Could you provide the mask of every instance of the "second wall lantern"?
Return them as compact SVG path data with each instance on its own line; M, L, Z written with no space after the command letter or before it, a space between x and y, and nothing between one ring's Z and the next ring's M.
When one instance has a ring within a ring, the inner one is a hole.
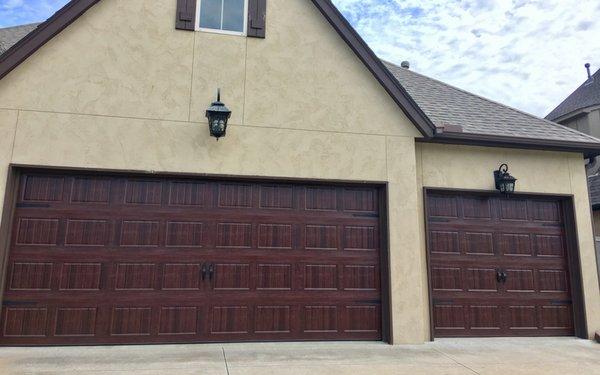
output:
M508 164L502 164L498 170L494 171L494 174L496 189L505 194L510 194L514 193L517 179L510 175L508 171Z

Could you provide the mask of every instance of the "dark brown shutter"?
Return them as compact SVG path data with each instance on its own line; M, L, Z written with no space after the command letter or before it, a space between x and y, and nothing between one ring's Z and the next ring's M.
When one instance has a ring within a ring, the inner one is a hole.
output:
M248 30L247 35L248 37L265 38L266 30L266 0L249 0L248 7Z
M197 0L177 0L176 28L182 30L186 30L195 31L196 6Z

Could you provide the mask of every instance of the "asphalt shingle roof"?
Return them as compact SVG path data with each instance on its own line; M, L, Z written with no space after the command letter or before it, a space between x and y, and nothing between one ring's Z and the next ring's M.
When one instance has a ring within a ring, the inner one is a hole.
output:
M550 140L592 143L600 143L598 139L580 132L493 101L468 92L415 72L384 61L386 66L435 125L440 127L451 125L462 127L462 133Z
M600 105L600 70L592 75L592 78L587 80L557 107L545 117L548 119L553 121L563 116L585 108Z
M596 174L588 177L588 182L591 205L595 210L600 204L600 174Z
M0 28L0 54L4 53L7 50L32 31L40 24L38 23L34 23L32 24L28 24L5 28Z

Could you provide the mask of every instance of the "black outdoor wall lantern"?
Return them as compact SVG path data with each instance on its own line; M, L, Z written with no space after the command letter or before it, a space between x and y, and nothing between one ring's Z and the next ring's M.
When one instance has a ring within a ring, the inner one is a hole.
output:
M508 164L502 164L497 171L494 171L494 174L496 189L503 193L508 194L514 193L515 189L515 186L517 179L510 175L508 171Z
M232 112L221 102L220 95L220 88L217 93L217 100L213 102L206 112L206 117L208 118L208 122L210 133L210 135L217 138L217 141L222 137L226 136L227 124Z

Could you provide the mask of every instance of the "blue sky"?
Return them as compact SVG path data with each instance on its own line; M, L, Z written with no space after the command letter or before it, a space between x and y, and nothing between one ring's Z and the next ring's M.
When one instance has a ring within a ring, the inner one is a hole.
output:
M56 11L66 4L69 0L0 0L0 27L5 27L42 21L46 19Z
M467 90L543 117L586 79L584 63L591 62L593 71L600 68L600 1L596 0L332 0L380 57L396 63L409 59L413 70ZM68 0L0 0L0 27L42 21L65 4Z

